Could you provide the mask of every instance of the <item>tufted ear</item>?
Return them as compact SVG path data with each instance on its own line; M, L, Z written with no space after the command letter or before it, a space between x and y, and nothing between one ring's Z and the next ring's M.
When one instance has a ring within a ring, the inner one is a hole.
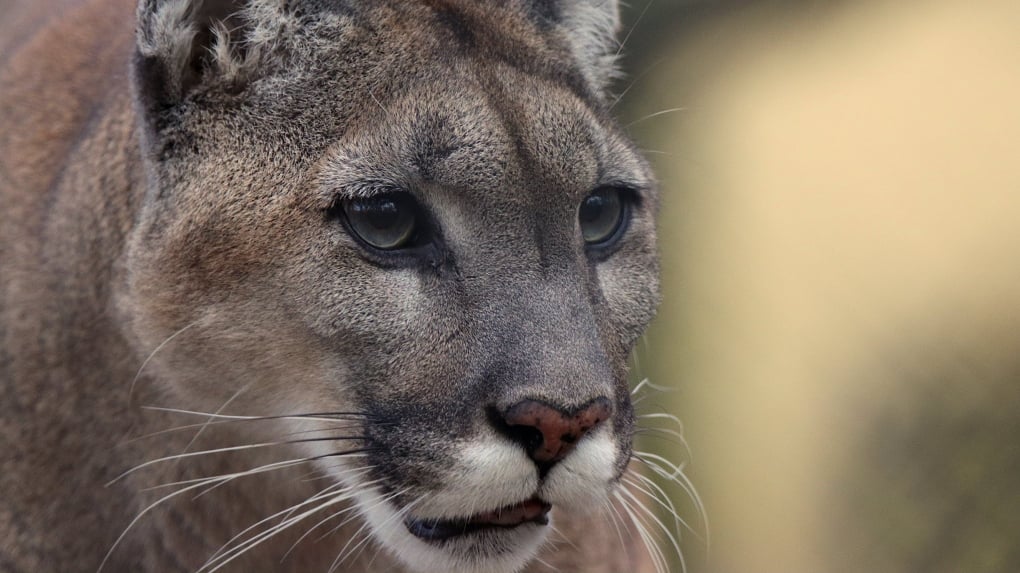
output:
M137 11L137 56L135 73L140 95L147 103L165 107L177 103L196 87L206 83L216 82L230 90L242 87L264 51L264 42L258 40L273 36L283 22L281 0L139 0Z
M596 89L603 90L618 76L617 64L619 45L616 37L620 24L619 0L559 0L559 17L568 34L568 40L578 60L581 64L584 75Z

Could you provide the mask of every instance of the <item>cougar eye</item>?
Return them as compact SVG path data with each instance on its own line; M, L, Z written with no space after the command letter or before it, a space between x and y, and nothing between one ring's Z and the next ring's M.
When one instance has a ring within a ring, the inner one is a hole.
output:
M359 238L372 247L383 250L393 250L409 246L415 237L419 216L419 209L413 198L408 193L387 193L370 197L353 199L343 203L343 210L351 230Z
M585 198L579 207L579 220L581 232L586 244L590 246L600 246L611 242L617 235L623 225L627 208L626 204L620 190L612 187L602 187L594 191Z

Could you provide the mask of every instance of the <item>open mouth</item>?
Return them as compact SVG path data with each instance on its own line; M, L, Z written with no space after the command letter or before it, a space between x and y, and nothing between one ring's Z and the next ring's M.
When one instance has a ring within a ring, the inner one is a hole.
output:
M492 511L482 513L462 519L446 520L419 519L409 518L405 521L405 526L415 536L426 541L442 541L483 530L496 529L511 529L526 524L546 525L549 523L548 514L552 505L536 497L528 500Z

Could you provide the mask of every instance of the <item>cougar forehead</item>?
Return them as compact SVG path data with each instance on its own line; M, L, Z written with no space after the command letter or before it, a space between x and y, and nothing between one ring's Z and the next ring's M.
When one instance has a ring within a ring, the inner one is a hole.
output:
M317 169L320 201L324 204L337 199L360 196L387 189L410 189L439 217L445 238L464 263L518 265L531 254L535 268L552 266L555 257L573 259L577 246L574 240L577 207L586 194L600 185L623 183L649 191L650 183L643 166L591 110L564 89L507 69L503 79L467 77L461 81L446 78L442 85L425 85L413 94L389 102L345 134L326 152ZM509 85L535 93L534 97L512 96L506 92ZM465 97L450 101L448 91L453 83ZM503 255L496 260L489 256L497 252Z

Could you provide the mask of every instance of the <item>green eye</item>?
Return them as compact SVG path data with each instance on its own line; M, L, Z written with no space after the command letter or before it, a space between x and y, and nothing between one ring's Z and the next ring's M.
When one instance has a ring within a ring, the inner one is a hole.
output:
M586 244L595 246L606 243L613 239L623 224L626 208L624 201L619 190L611 187L604 187L595 190L584 199L579 208L579 220L581 232Z
M413 198L408 193L390 193L370 197L354 199L344 203L343 208L351 231L367 244L380 250L393 250L408 246L415 237L419 216L419 210Z

